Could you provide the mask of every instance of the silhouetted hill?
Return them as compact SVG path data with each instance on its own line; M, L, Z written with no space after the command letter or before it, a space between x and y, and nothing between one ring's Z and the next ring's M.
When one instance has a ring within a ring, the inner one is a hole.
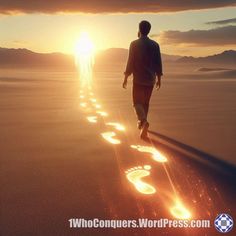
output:
M96 57L98 61L104 62L105 61L112 63L121 62L126 62L128 55L128 49L120 48L111 48L106 50L105 50L98 53ZM172 62L177 60L177 59L181 58L181 56L173 55L169 55L162 53L162 60L168 62L166 61L170 61Z
M14 49L0 48L0 66L41 66L46 67L44 66L51 67L66 67L73 68L74 66L74 60L72 56L63 54L61 53L36 53L31 51L27 49Z
M36 53L31 51L27 49L14 49L0 48L0 67L9 66L13 66L28 67L32 66L47 67L53 67L74 68L74 59L72 55L68 55L61 53ZM199 58L191 57L184 57L173 55L162 54L162 58L164 62L180 63L185 64L195 64L203 66L207 64L219 64L236 65L236 51L232 50L228 50L230 51L225 51L219 54L214 55L205 57L197 57ZM100 52L96 54L96 64L103 64L110 63L108 64L125 63L128 56L128 50L121 48L111 48Z
M184 63L201 64L231 64L236 65L236 51L234 50L227 50L229 51L225 51L219 54L211 55L213 56L201 57L196 57L198 58L193 57L189 57L185 56L175 61L179 63Z
M5 67L3 66L24 67L36 66L43 67L65 67L74 68L74 59L72 55L68 55L61 53L39 53L33 52L27 49L16 49L0 48L0 66ZM108 64L125 63L128 56L128 50L121 48L111 48L100 52L96 54L96 63L99 64L110 63ZM170 55L162 54L163 61L174 61L181 56L174 56Z

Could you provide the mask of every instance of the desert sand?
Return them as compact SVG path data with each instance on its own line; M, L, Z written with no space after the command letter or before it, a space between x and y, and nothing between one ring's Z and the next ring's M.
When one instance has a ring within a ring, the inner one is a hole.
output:
M4 71L0 79L0 113L1 181L1 235L45 235L156 235L161 232L170 235L184 235L186 229L113 229L70 229L68 220L72 218L128 219L147 218L173 218L173 208L178 197L194 219L214 219L217 214L226 211L235 217L235 197L236 191L233 181L235 177L233 170L236 134L235 125L236 112L234 105L236 101L235 90L235 80L209 80L163 79L161 91L154 91L149 118L150 124L150 142L141 141L138 137L135 117L130 99L130 87L126 90L121 90L121 67L110 73L98 69L94 75L94 88L90 91L86 91L79 86L78 75L72 72L38 71ZM211 154L200 153L177 144L178 149L171 147L169 138ZM187 235L211 234L215 229L188 230ZM156 158L142 146L154 147L158 152ZM141 180L145 186L140 188L136 183ZM114 122L124 126L125 130L118 128ZM216 162L213 167L215 157L223 162ZM117 144L110 143L109 141L119 140ZM167 142L159 134L167 136ZM103 137L109 136L108 141Z

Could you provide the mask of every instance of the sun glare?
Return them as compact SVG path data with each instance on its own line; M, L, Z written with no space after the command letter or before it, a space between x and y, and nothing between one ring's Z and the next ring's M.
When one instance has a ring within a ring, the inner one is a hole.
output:
M90 87L92 84L92 75L94 60L94 45L89 36L88 33L84 32L82 33L81 33L80 37L76 44L75 49L75 62L79 72L80 81L82 87Z
M79 39L76 44L75 48L75 52L76 56L87 55L85 56L92 55L94 52L94 45L90 38L88 33L86 32L82 32Z

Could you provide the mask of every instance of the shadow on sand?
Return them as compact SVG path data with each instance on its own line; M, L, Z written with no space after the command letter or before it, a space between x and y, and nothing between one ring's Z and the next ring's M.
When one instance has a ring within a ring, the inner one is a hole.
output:
M180 155L177 155L183 158L182 162L183 161L190 161L193 165L193 160L195 165L199 165L199 167L203 167L205 168L207 172L209 169L212 174L212 171L225 177L225 178L229 180L230 178L235 179L236 177L236 168L235 166L224 161L212 155L195 148L186 144L180 142L176 140L164 135L157 132L151 131L149 131L150 136L151 136L148 141L157 147L168 153L175 153ZM155 138L151 137L154 136Z

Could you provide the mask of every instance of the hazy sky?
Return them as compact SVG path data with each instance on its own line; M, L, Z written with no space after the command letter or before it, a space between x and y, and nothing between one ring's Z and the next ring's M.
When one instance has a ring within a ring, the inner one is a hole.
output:
M0 47L20 48L24 47L37 52L58 52L73 53L76 41L82 31L87 31L98 50L114 47L124 48L128 48L131 41L137 38L137 31L138 23L144 19L149 20L152 24L152 29L150 34L160 43L162 52L170 54L189 55L199 56L218 53L228 49L236 49L236 22L235 18L236 7L225 7L221 8L164 13L111 13L81 14L38 13L0 14Z

